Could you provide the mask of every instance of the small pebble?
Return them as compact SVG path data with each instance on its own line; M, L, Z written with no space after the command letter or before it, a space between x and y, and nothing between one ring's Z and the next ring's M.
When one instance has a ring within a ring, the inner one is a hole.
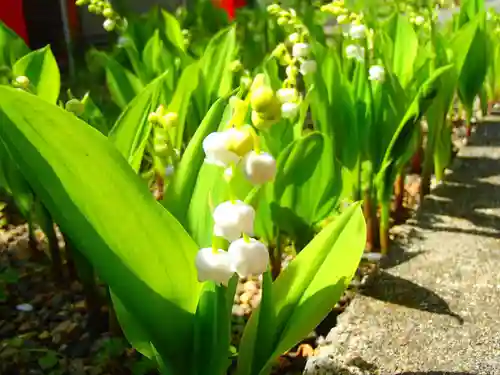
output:
M16 309L19 311L25 312L29 312L33 311L33 307L32 305L27 303L23 303L16 306Z
M370 261L376 262L380 261L383 257L384 256L380 253L371 252L369 253L364 253L363 255L363 259Z

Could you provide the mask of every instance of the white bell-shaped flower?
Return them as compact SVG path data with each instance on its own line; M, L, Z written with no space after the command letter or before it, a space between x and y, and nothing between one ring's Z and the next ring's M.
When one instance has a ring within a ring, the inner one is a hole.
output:
M350 29L349 34L352 39L364 39L366 36L366 26L361 24L359 25L353 24Z
M277 91L276 94L277 97L281 103L291 102L295 102L299 99L299 95L298 91L294 88L282 88Z
M305 60L307 61L303 61L300 67L300 71L303 76L304 76L315 73L317 69L317 64L315 60Z
M204 140L202 146L206 155L205 162L211 164L218 165L216 166L226 167L234 163L237 163L241 158L235 153L228 150L227 146L230 140L230 134L223 132L215 132L208 135Z
M239 239L235 241L229 246L228 253L230 258L232 269L235 272L241 277L258 276L265 272L269 263L269 255L267 247L262 243L255 239L251 238L247 240L243 239Z
M369 80L380 82L383 82L385 79L385 70L383 66L377 65L375 65L370 67L369 72Z
M364 56L365 52L364 48L357 45L352 44L347 46L345 50L347 59L354 59L360 62L364 60Z
M252 236L254 229L255 211L253 207L239 200L234 202L228 201L224 202L218 205L213 212L214 228L214 234L219 237L222 237L231 242L236 240L241 237L243 233Z
M299 104L292 102L285 102L287 103L283 103L281 107L281 111L282 117L288 119L292 119L296 117L299 111Z
M273 180L276 174L276 161L273 156L265 152L257 153L254 151L252 151L248 154L247 154L244 160L244 171L246 176L253 184L257 185L266 183Z
M203 248L199 250L195 259L195 265L197 269L199 282L212 281L227 286L230 279L234 273L229 253L221 249L215 250L211 248Z
M292 49L292 53L293 57L297 58L300 57L306 57L309 55L310 51L310 45L306 43L295 43Z

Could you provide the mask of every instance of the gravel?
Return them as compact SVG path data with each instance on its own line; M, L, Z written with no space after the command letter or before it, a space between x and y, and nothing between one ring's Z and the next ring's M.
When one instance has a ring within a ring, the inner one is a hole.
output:
M330 374L431 375L500 375L500 117L489 116L478 128L466 147L462 148L445 182L434 189L412 221L396 229L397 237L405 239L396 242L390 255L372 284L354 299L352 303L339 318L337 326L325 338L317 356L310 358L303 374L309 375Z

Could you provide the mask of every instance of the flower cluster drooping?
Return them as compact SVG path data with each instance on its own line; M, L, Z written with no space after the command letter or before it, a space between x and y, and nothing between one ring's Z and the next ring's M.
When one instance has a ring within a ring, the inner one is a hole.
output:
M119 29L123 30L126 28L127 24L125 19L120 17L113 8L111 3L107 0L76 0L75 4L78 6L88 6L88 11L97 15L101 15L106 18L103 23L103 27L106 31L110 32Z
M153 153L157 170L162 177L169 177L173 174L180 155L179 154L178 150L174 149L169 132L178 125L178 114L174 112L168 112L162 104L157 109L157 110L149 114L148 121L153 125Z
M278 17L277 23L284 27L285 31L289 34L287 42L292 46L292 52L290 56L286 44L279 44L273 52L273 56L277 58L281 64L288 67L287 72L287 80L292 81L296 80L297 66L301 74L305 76L313 73L317 70L316 61L311 58L311 47L307 42L309 35L308 29L299 19L294 9L285 10L276 4L272 4L267 9L269 13Z
M210 280L225 286L234 273L242 277L256 276L266 272L269 262L269 255L266 245L254 238L254 225L256 214L253 207L235 197L232 186L234 175L241 170L245 177L256 186L273 180L276 173L276 161L272 155L260 149L260 140L257 131L264 131L280 117L280 102L272 89L264 85L259 80L259 84L252 85L251 92L245 100L233 96L231 100L233 115L226 129L209 134L204 140L202 145L205 153L205 162L225 169L224 176L229 186L230 200L220 203L213 211L212 215L214 224L213 231L214 238L222 238L230 242L227 251L220 248L214 240L211 248L201 248L197 254L195 264L198 271L199 282ZM250 106L252 110L252 119L254 126L244 123Z

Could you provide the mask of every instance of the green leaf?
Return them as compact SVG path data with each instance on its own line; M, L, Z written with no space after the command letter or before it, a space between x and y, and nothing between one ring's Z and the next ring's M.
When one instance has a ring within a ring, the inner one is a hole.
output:
M62 230L93 265L101 279L109 286L131 314L142 323L152 342L170 369L177 373L184 373L189 359L194 327L193 320L201 285L196 281L195 257L198 248L182 227L153 197L147 188L108 139L71 114L34 96L6 87L0 87L0 114L1 118L0 137L10 150L28 182Z
M157 109L160 104L166 103L169 92L166 83L168 79L168 71L153 81L136 97L128 104L109 133L109 139L128 161L136 172L139 170L144 154L144 152L152 127L148 119L149 114Z
M232 309L238 278L234 275L227 288L222 286L217 286L212 282L205 282L200 297L196 313L195 344L193 363L195 369L194 373L198 375L213 374L225 374L230 363L228 359L231 333L231 323Z
M175 173L173 180L168 186L164 198L163 203L172 214L182 223L186 223L187 209L191 201L199 172L202 167L205 155L202 146L203 141L208 134L217 131L225 108L227 104L227 99L221 98L214 103L198 128L192 139L189 142Z
M48 370L53 368L57 365L59 364L57 353L51 350L48 350L44 356L39 358L38 361L39 366L44 370Z
M213 37L207 47L200 61L202 71L205 79L206 87L206 96L208 103L212 103L216 97L225 96L232 90L232 73L229 67L231 62L234 60L237 46L236 41L236 31L234 26L226 29L222 30Z
M477 29L473 40L468 51L463 67L460 73L458 90L460 99L464 106L468 114L469 120L472 115L472 111L473 101L480 92L486 76L488 64L488 52L487 37L483 27L479 26ZM480 26L484 21L484 13L482 13L475 17Z
M275 323L268 329L267 334L273 338L272 349L265 353L265 365L251 369L247 360L252 354L240 352L240 358L238 364L238 375L268 374L275 359L298 342L315 328L331 310L333 305L338 301L349 284L358 266L365 244L365 221L359 204L355 204L350 207L339 217L320 232L281 273L272 286L272 311L264 310L269 315L260 317L258 312L260 308L254 311L246 327L240 347L252 349L259 346L262 341L256 342L253 346L245 341L254 339L260 320L269 317ZM265 346L267 337L261 336Z
M29 53L16 62L13 67L13 74L16 76L25 76L29 78L30 82L30 89L33 89L35 94L51 103L56 103L59 96L60 84L60 73L54 56L49 46L43 48Z
M11 67L17 60L26 54L30 52L29 48L25 43L23 39L17 35L14 31L7 27L4 23L0 21L0 67L3 66Z
M182 51L185 51L184 36L183 37L181 26L179 22L176 17L162 9L161 11L161 15L163 19L163 22L161 26L166 38L173 46Z
M259 374L260 370L265 366L269 358L269 354L274 350L273 344L275 344L277 331L275 330L276 318L273 302L273 283L270 272L268 271L262 275L262 296L258 309L251 314L256 316L252 319L257 322L254 324L255 328L245 329L240 343L238 361L238 375L249 374Z
M138 77L118 63L116 60L110 57L106 56L106 82L111 95L112 100L123 110L134 97L143 89L143 85Z
M156 350L150 340L151 340L146 328L131 314L116 295L110 290L114 310L121 327L122 327L124 335L130 344L141 354L150 359L154 359Z
M174 112L178 114L178 124L176 128L171 131L174 147L178 149L182 149L184 139L191 139L193 134L186 134L186 122L188 111L190 108L191 98L194 91L198 86L199 72L200 68L198 63L192 63L184 69L179 80L171 101L168 107L168 112Z
M82 98L81 102L84 103L84 111L81 118L103 134L104 135L108 135L109 129L107 124L106 119L101 111L91 98L89 93L86 93L84 97Z
M323 134L315 132L290 144L281 154L277 161L277 172L274 184L274 200L271 206L273 219L278 226L295 237L304 237L300 242L305 245L312 235L312 226L327 216L336 205L342 189L342 182L340 178L340 170L335 160L329 138Z
M416 58L419 45L417 36L412 25L406 16L399 14L395 18L395 31L392 37L394 44L392 64L392 72L397 75L401 84L404 88L410 81L413 74L413 66Z
M152 78L164 73L168 70L170 74L168 83L173 88L174 70L175 70L174 63L174 56L168 51L159 35L159 30L155 30L153 35L147 43L143 51L142 58L149 77Z

